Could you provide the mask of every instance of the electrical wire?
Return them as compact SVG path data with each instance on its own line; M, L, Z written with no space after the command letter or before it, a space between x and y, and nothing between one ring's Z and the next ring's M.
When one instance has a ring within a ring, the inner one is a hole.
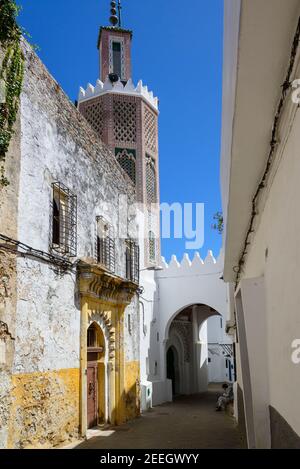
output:
M248 247L251 245L250 237L255 232L254 225L255 220L258 215L258 206L259 196L262 190L265 188L272 165L276 148L278 144L278 130L283 111L284 105L287 97L287 93L292 84L291 79L299 46L300 38L300 18L299 16L296 32L294 36L290 57L289 65L286 77L282 87L281 96L274 119L272 130L269 153L265 169L252 200L252 209L249 227L247 232L241 257L240 257L238 265L233 268L233 270L236 274L236 288L237 288L245 262Z
M44 251L36 249L26 244L4 235L0 233L0 241L3 241L4 243L0 243L0 248L19 255L23 257L29 257L41 260L48 264L54 265L58 267L64 271L69 271L76 272L76 264L72 263L63 257L48 253Z

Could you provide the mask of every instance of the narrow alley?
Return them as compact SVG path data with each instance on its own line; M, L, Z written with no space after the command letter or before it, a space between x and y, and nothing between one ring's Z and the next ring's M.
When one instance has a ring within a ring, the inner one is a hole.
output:
M141 449L235 449L243 448L242 439L232 417L227 413L215 411L215 404L220 391L218 386L212 385L207 393L191 396L180 396L172 403L168 403L154 408L149 412L145 413L138 419L125 425L104 431L102 436L94 437L79 445L76 449L130 449L134 448Z

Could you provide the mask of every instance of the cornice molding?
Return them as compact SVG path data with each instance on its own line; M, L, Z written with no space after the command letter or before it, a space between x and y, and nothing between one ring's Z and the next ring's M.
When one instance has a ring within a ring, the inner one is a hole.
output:
M107 271L97 264L90 263L85 261L80 261L77 268L79 280L79 287L80 295L83 296L98 300L105 303L116 304L125 306L129 304L136 293L139 287L137 284L117 276Z

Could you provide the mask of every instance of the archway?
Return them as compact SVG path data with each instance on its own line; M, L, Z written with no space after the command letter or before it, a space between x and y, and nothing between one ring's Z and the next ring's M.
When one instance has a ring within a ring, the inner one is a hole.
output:
M174 346L170 346L167 352L167 379L171 380L172 382L172 390L173 396L179 395L180 393L181 386L180 385L180 379L179 362L178 353L175 347Z
M166 327L165 354L165 378L170 384L166 386L172 391L172 395L184 394L185 395L204 392L207 390L209 381L209 370L210 362L208 354L208 347L209 341L207 323L208 319L215 317L223 318L216 310L207 305L201 304L187 306L171 317ZM218 324L223 324L223 321L218 321Z
M99 325L94 321L89 327L87 331L87 423L88 429L106 421L107 411L107 379L106 346L104 333Z

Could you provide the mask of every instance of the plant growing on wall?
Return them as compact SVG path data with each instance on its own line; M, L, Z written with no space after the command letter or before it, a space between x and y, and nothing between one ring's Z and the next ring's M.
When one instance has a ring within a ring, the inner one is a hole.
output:
M224 220L222 212L218 212L214 215L213 220L214 218L215 222L212 226L213 229L218 231L219 234L223 234L224 228Z
M0 0L0 46L1 50L0 75L0 189L10 184L4 173L5 170L4 165L6 156L14 131L14 125L16 121L19 105L19 100L22 88L24 73L24 59L20 44L21 34L21 30L16 21L19 12L19 8L16 4L14 0Z

